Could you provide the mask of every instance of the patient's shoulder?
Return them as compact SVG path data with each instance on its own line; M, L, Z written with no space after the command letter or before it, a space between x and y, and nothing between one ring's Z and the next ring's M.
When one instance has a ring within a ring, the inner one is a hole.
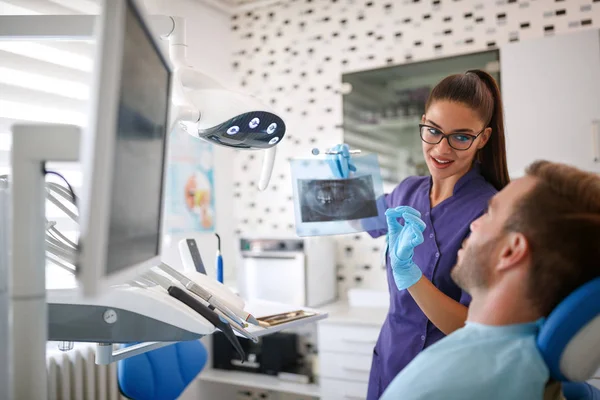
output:
M383 399L400 398L411 400L433 398L457 399L462 398L502 399L511 398L543 399L544 388L548 378L548 371L535 344L535 335L522 337L498 336L486 336L478 332L463 328L445 338L421 353L396 377L388 389L393 394Z

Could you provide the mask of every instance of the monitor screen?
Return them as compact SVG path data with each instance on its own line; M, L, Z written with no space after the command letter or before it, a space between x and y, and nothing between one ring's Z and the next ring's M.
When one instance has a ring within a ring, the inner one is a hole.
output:
M170 71L151 38L135 8L127 1L125 20L125 30L122 53L121 74L114 160L114 164L106 269L106 276L116 273L133 265L147 260L160 254L160 243L163 194L163 164L165 160L169 103L170 99Z

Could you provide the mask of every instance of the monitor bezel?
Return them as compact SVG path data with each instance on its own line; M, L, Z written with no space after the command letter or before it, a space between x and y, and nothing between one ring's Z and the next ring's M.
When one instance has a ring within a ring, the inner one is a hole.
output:
M80 243L77 270L78 285L84 296L94 296L104 293L110 286L125 283L160 263L163 241L164 206L166 186L165 182L168 162L168 149L170 129L169 123L172 111L173 67L168 56L161 47L158 34L150 23L150 19L139 0L103 0L101 12L97 19L95 29L96 47L88 123L81 141L80 154L83 170L83 181L80 198L84 200L79 206L80 214ZM135 12L155 49L168 71L169 77L168 98L163 155L161 197L158 226L159 231L157 255L109 275L106 268L111 206L117 120L127 7Z

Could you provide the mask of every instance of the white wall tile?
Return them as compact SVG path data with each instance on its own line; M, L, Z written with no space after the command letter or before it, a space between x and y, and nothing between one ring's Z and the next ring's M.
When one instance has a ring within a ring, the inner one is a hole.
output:
M293 0L286 3L234 16L231 20L234 47L232 55L236 84L270 102L289 127L286 138L278 147L278 156L270 187L265 193L258 192L254 183L258 179L262 158L245 152L236 152L234 161L235 221L237 235L295 235L291 185L288 158L310 156L310 149L330 147L342 141L342 99L339 92L342 73L485 50L515 40L525 40L600 26L600 2L591 0L554 1L550 0L359 0ZM338 260L341 292L348 287L386 288L386 278L380 263L380 252L373 249L383 247L383 240L374 240L364 234L339 236ZM352 256L346 254L346 247L352 248ZM257 205L249 209L250 202Z

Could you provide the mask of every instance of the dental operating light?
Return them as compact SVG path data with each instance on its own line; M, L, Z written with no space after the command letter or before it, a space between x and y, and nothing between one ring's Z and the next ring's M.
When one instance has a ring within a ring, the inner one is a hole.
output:
M244 150L266 150L258 186L259 190L265 190L268 185L272 171L276 154L276 145L280 143L286 133L286 126L283 120L261 101L255 97L234 91L227 88L198 70L188 65L186 58L185 20L177 17L170 17L173 23L171 32L166 36L169 40L169 56L175 68L174 72L172 101L173 113L171 128L178 124L191 135L217 145Z

